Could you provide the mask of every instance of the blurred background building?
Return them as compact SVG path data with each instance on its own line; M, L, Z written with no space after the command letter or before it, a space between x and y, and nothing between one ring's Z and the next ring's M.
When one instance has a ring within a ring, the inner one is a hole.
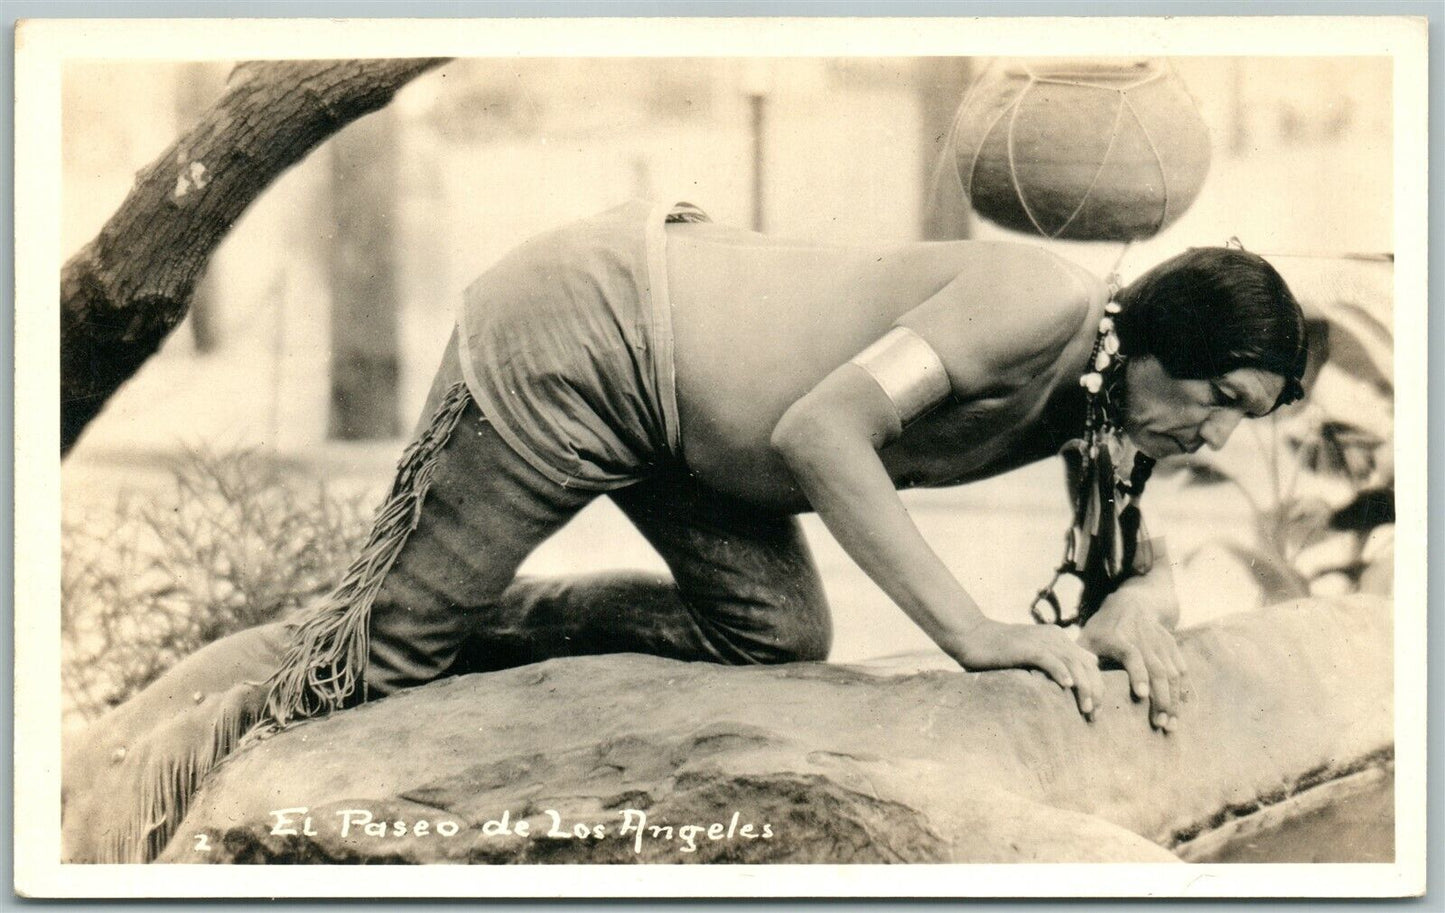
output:
M142 484L163 456L187 445L264 448L335 478L380 488L422 401L466 284L525 237L637 196L689 200L720 221L840 245L901 243L922 238L932 161L968 81L987 61L894 58L749 60L745 59L460 59L415 81L387 109L347 129L270 188L223 244L198 295L198 309L88 429L63 468L67 515ZM1222 245L1231 235L1262 254L1392 251L1391 74L1389 59L1327 58L1183 58L1172 61L1196 99L1214 140L1212 168L1195 206L1163 234L1134 246L1121 266L1126 279L1188 245ZM63 249L67 257L92 237L124 197L134 176L222 91L227 63L92 63L70 65L63 86ZM911 494L910 506L942 555L984 604L1014 618L1055 562L1068 512L1057 466L1038 466L968 490ZM881 642L875 633L894 610L815 525L809 525L839 618L838 658L928 645L899 614ZM1242 504L1161 485L1150 496L1150 520L1183 543L1199 543L1219 528L1250 523ZM602 506L536 556L533 570L565 570L619 563L657 564L640 539L618 538L620 557L568 546L620 521ZM1364 276L1329 273L1325 258L1280 260L1287 277L1327 297L1349 284L1366 284L1380 320L1393 325L1388 269ZM340 348L384 366L358 385L381 400L378 424L346 417L334 367ZM1120 245L1046 242L1101 275L1115 262ZM1209 569L1211 597L1185 593L1197 619L1230 602L1228 574ZM973 237L1032 240L974 219L959 227Z

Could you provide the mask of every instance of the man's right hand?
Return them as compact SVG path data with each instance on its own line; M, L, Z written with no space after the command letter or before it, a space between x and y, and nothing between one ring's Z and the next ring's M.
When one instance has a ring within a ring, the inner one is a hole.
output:
M902 433L898 411L878 383L863 368L851 363L841 366L790 407L773 430L772 445L815 510L849 556L936 643L967 670L1029 668L1041 670L1061 686L1075 691L1080 712L1089 717L1100 703L1103 691L1097 656L1074 644L1060 629L1029 624L1006 624L990 621L922 537L905 508L877 451Z
M1062 688L1074 691L1079 711L1090 718L1102 699L1103 685L1096 655L1079 646L1057 627L1032 624L1010 624L983 619L971 627L956 645L950 645L948 652L968 671L1013 668L1032 668L1044 672Z

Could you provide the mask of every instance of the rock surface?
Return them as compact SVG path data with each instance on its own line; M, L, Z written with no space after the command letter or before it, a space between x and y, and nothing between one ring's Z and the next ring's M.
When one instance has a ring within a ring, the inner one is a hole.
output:
M1093 722L1084 721L1061 691L1038 675L1016 671L975 674L819 664L736 668L632 655L558 659L500 673L453 678L291 729L237 752L208 778L160 862L1055 862L1176 860L1170 849L1237 816L1368 766L1391 752L1393 736L1391 605L1375 597L1307 600L1228 618L1180 634L1195 691L1171 736L1151 731L1121 672L1106 672L1107 696Z

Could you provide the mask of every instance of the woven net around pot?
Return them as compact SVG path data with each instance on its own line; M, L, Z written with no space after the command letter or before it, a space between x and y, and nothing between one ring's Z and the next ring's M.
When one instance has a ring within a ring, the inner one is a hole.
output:
M957 113L943 164L944 180L934 192L961 191L981 216L1005 228L1061 240L1130 241L1152 236L1177 220L1199 194L1210 161L1210 136L1193 100L1174 69L1158 61L1013 61L995 63L971 86Z

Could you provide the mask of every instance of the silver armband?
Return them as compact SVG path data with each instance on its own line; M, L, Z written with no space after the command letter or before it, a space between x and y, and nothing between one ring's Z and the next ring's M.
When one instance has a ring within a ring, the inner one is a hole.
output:
M929 344L910 328L897 326L850 360L869 374L879 385L895 406L901 423L905 424L926 412L949 395L951 386L941 359Z

